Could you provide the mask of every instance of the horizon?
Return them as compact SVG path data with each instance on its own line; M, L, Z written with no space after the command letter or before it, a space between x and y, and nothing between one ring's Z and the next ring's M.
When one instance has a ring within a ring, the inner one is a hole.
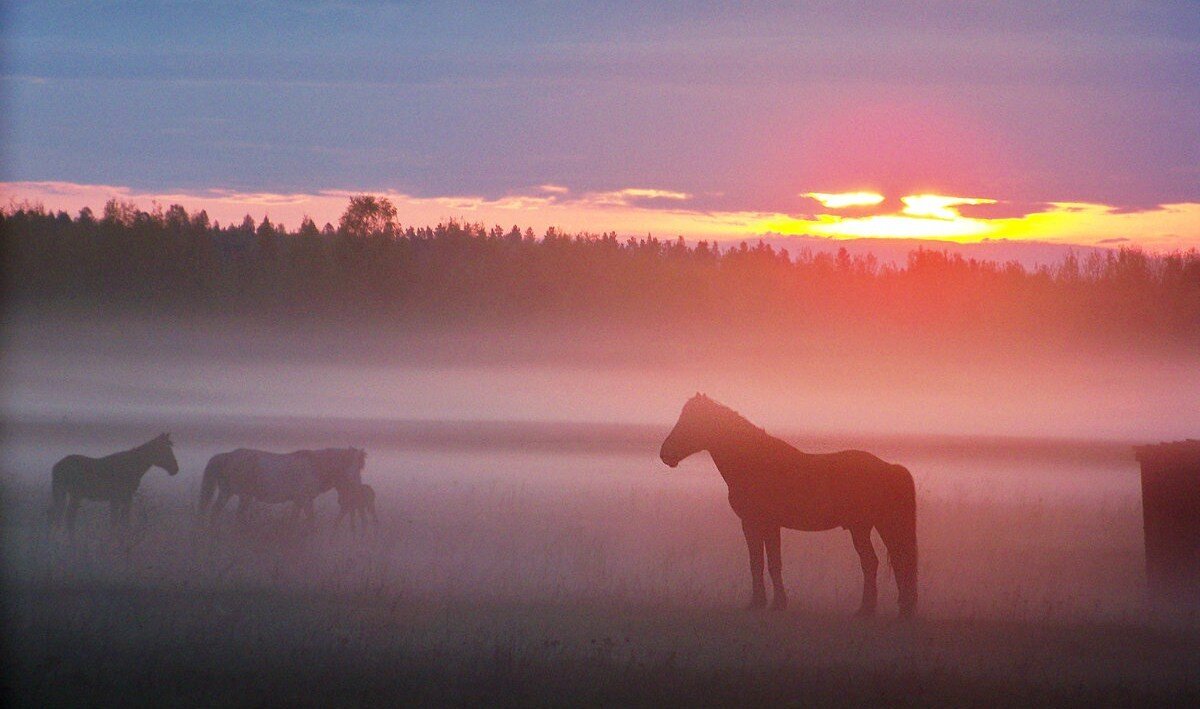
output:
M1200 23L1187 3L1164 2L1098 11L1089 3L999 8L975 2L943 14L918 4L819 3L802 8L754 6L745 11L649 9L623 2L601 14L582 6L527 3L501 8L319 2L193 5L118 2L106 13L64 13L38 3L12 2L5 5L6 58L0 84L6 106L0 199L38 202L71 212L115 198L150 206L178 203L226 222L248 215L296 226L303 215L333 223L348 195L367 193L391 198L403 224L464 222L728 241L795 234L842 238L923 238L962 242L1004 238L1092 246L1123 242L1160 252L1200 247Z
M815 247L819 252L848 247L852 254L877 255L882 262L898 262L909 252L923 247L963 252L999 250L999 255L981 256L980 260L1001 261L1016 260L1027 268L1056 264L1068 254L1134 248L1155 257L1198 250L1200 243L1138 239L1125 236L1113 236L1088 242L1059 239L1052 233L1023 236L986 231L971 238L952 238L919 232L890 234L854 233L858 224L869 224L875 220L940 221L964 221L956 211L949 220L938 217L907 217L883 214L854 218L834 225L834 230L788 231L789 224L762 223L770 229L756 233L658 232L636 228L626 229L564 228L560 223L538 221L537 214L501 206L503 216L532 217L533 223L488 221L475 212L481 203L465 198L426 201L442 205L455 203L467 211L459 211L460 216L433 216L434 212L418 213L397 211L396 227L401 230L408 228L422 229L451 223L489 227L533 229L538 239L551 230L559 234L590 235L614 233L622 239L650 237L669 242L681 237L690 245L706 242L729 249L743 243L763 242L797 256L800 250ZM11 183L0 183L0 199L8 197L0 211L11 214L23 210L65 213L75 219L85 210L99 215L107 203L114 201L150 215L176 205L193 215L203 212L216 224L231 228L249 218L256 224L268 219L278 233L294 233L305 220L311 220L320 228L334 226L344 211L334 212L336 199L346 206L353 197L368 196L393 201L398 196L367 193L329 192L319 198L326 218L317 218L308 208L308 199L295 195L255 195L244 199L227 195L202 197L179 194L151 196L148 206L127 191L100 185L94 188L56 183L38 184L24 191L14 190ZM262 207L262 218L254 217L253 206ZM278 217L280 213L299 217L290 221ZM407 221L404 216L418 219L428 217L428 221ZM847 227L851 233L838 233L838 227ZM92 200L101 197L105 200L97 205ZM965 219L984 224L987 220ZM843 195L821 195L833 199Z

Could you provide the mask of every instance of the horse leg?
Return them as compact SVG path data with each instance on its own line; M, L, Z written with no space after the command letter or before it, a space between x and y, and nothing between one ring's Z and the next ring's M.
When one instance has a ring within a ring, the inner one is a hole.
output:
M110 500L110 526L114 531L118 526L120 519L120 509L121 505L119 501L115 500Z
M231 495L226 489L220 489L211 509L210 518L210 523L215 523L218 517L230 499Z
M767 530L764 537L767 564L773 585L773 593L772 610L783 610L787 607L788 599L784 588L782 576L781 545L781 527L774 527Z
M853 545L859 556L863 575L863 588L861 605L856 614L863 617L874 615L877 603L877 582L878 558L871 539L871 527L861 527L857 526L850 529Z
M71 495L68 504L66 512L66 525L69 539L73 541L75 537L76 519L80 504L80 498L75 495Z
M372 500L368 502L368 509L372 519L373 525L377 528L379 525L379 519L374 501Z
M305 524L306 531L313 531L316 527L316 520L315 513L314 498L310 498L304 502Z
M763 571L764 562L763 558L764 544L764 538L761 528L743 519L742 525L749 555L752 586L752 598L749 605L749 609L759 609L766 607L766 598Z
M115 500L110 503L111 521L114 539L119 542L125 544L129 544L129 522L130 516L131 500Z
M910 516L906 519L890 521L880 528L880 534L889 553L898 589L898 603L901 618L909 618L913 616L917 602L917 545L915 529L915 518Z
M239 526L243 527L247 526L252 503L249 495L242 494L238 496L238 506L236 512L236 519Z

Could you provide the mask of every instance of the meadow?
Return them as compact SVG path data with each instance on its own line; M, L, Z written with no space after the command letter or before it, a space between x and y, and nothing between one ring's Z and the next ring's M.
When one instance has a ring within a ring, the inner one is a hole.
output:
M250 437L278 450L347 430L347 422L194 419L174 431L182 471L176 479L152 470L143 483L130 532L124 538L109 531L105 506L85 506L80 537L72 544L45 529L46 471L53 449L101 447L129 433L97 423L27 422L6 427L3 520L6 692L20 705L99 703L340 704L785 704L1140 703L1200 693L1200 618L1150 605L1145 598L1136 465L1124 444L888 436L862 443L912 468L918 484L922 600L917 620L898 622L890 568L882 569L880 617L853 620L861 575L846 532L784 533L784 569L793 604L785 613L744 611L749 592L740 527L725 501L723 484L704 454L671 471L657 461L657 426L585 427L557 424L360 422L359 436L373 441L364 478L378 489L382 525L364 534L332 530L333 495L321 500L319 531L305 535L290 526L282 508L258 507L246 528L229 517L216 531L198 528L194 512L203 460ZM788 437L809 450L842 448L850 437Z

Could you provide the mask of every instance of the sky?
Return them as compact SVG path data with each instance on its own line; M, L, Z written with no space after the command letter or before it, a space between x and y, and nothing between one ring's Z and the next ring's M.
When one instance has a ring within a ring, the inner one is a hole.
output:
M1200 9L1195 2L1119 2L658 3L192 2L171 2L4 2L0 9L0 197L39 201L52 208L99 207L110 197L202 208L226 222L247 213L295 226L304 214L335 223L350 194L370 191L393 199L406 225L452 218L508 226L730 239L767 234L1045 240L1091 244L1130 243L1157 249L1200 247Z

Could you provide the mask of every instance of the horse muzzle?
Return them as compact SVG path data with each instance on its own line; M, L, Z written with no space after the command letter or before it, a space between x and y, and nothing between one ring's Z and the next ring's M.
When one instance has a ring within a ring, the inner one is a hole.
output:
M671 468L676 468L680 462L680 458L673 458L663 453L660 457L662 461L666 465Z

